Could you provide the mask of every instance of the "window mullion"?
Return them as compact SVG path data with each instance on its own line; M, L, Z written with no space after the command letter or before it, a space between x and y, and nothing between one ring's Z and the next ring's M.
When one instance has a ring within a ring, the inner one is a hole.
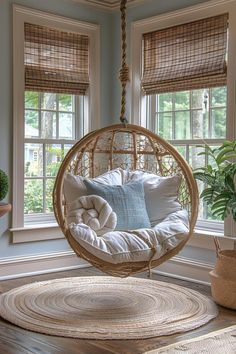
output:
M44 142L43 147L43 211L45 214L46 210L46 145Z
M149 96L149 106L151 117L154 117L151 119L150 126L155 132L157 132L159 124L159 114L157 113L159 110L159 108L158 95L151 95L153 96Z
M189 150L190 146L188 143L186 146L186 160L189 164L189 157L190 155Z
M176 137L176 131L175 127L176 117L175 113L176 99L175 94L172 93L172 139L174 139L175 141Z
M150 100L152 99L151 96L144 96L146 97L145 101L146 107L146 127L147 129L151 129L150 126L151 128L152 121L150 113ZM154 125L156 125L156 117L154 117ZM156 131L156 127L154 127L154 131Z
M56 94L56 139L59 139L59 123L60 125L59 118L59 96L60 95Z
M194 136L193 131L193 106L192 108L193 104L192 106L193 95L193 91L190 91L189 98L190 102L189 103L190 112L189 110L190 116L190 136L192 140Z
M73 130L73 135L74 139L80 139L83 135L84 137L84 97L79 96L75 96L73 102L74 100L74 109L76 113L75 114L75 121L73 126L74 132Z
M38 98L39 102L38 103L39 110L38 111L38 115L39 123L38 121L39 125L38 124L39 131L39 138L43 137L42 136L42 126L41 122L42 118L42 94L40 91Z
M209 137L212 138L213 127L212 126L213 123L212 118L212 103L211 105L212 101L212 91L213 90L209 89Z

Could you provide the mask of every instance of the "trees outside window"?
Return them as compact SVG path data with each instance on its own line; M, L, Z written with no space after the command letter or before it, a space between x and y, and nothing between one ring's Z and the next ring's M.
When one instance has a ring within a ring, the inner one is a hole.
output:
M43 213L53 213L52 198L52 193L55 179L58 169L63 158L75 141L76 131L75 133L76 96L68 94L61 94L25 91L25 96L25 171L24 194L24 213L27 218L30 214Z
M227 89L225 85L220 87L210 88L188 91L184 91L147 96L147 101L148 123L149 127L162 137L170 141L194 169L204 165L208 162L205 155L197 156L203 149L200 145L206 143L212 146L220 145L222 141L226 138L226 120L227 98ZM200 205L199 219L215 219L206 205ZM199 183L200 191L204 186Z

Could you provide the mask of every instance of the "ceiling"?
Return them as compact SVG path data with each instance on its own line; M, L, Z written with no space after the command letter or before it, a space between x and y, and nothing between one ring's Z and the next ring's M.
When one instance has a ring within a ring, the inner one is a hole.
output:
M109 9L118 9L119 7L120 1L118 0L77 0L75 1L89 4L99 7L101 7ZM127 6L140 4L141 3L143 2L143 4L145 0L127 0Z

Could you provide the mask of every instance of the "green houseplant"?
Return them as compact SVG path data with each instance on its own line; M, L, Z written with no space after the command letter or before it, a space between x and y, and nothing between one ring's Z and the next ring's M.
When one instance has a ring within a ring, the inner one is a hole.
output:
M8 192L9 186L8 177L4 171L0 169L0 201L2 201L6 196Z
M205 146L205 150L199 154L202 155L206 155L208 163L207 165L199 169L195 170L194 175L196 179L204 182L205 186L200 196L207 204L211 209L212 215L222 219L223 220L230 214L235 222L236 220L236 140L232 141L225 141L219 148L212 148L209 146ZM236 309L236 250L221 250L216 237L215 239L217 258L215 268L210 272L212 293L215 300L219 304L229 308Z
M3 203L1 202L6 196L8 192L9 188L9 182L7 174L2 170L0 168L0 216L4 215L6 213L11 210L11 205L9 204Z
M205 150L198 155L206 155L211 164L208 164L204 167L195 170L194 174L195 178L205 183L205 187L200 196L211 208L212 215L221 218L223 221L230 213L235 221L236 221L236 186L235 182L236 170L236 141L226 141L219 147L214 149L206 145Z

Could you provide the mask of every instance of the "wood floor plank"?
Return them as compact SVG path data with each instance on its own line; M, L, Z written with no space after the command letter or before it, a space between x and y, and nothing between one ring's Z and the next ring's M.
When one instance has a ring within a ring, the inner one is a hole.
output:
M51 336L25 330L15 326L0 318L0 354L142 354L146 351L154 349L179 341L195 337L226 327L236 324L236 311L230 310L219 306L219 316L207 324L195 330L183 333L168 336L139 340L84 340ZM89 268L41 275L4 281L0 282L0 292L4 292L19 286L37 281L42 281L52 279L77 276L101 276L104 274L91 267ZM152 279L169 282L196 290L205 295L210 296L210 287L172 278L160 276L153 274ZM147 272L139 275L139 277L147 277Z

